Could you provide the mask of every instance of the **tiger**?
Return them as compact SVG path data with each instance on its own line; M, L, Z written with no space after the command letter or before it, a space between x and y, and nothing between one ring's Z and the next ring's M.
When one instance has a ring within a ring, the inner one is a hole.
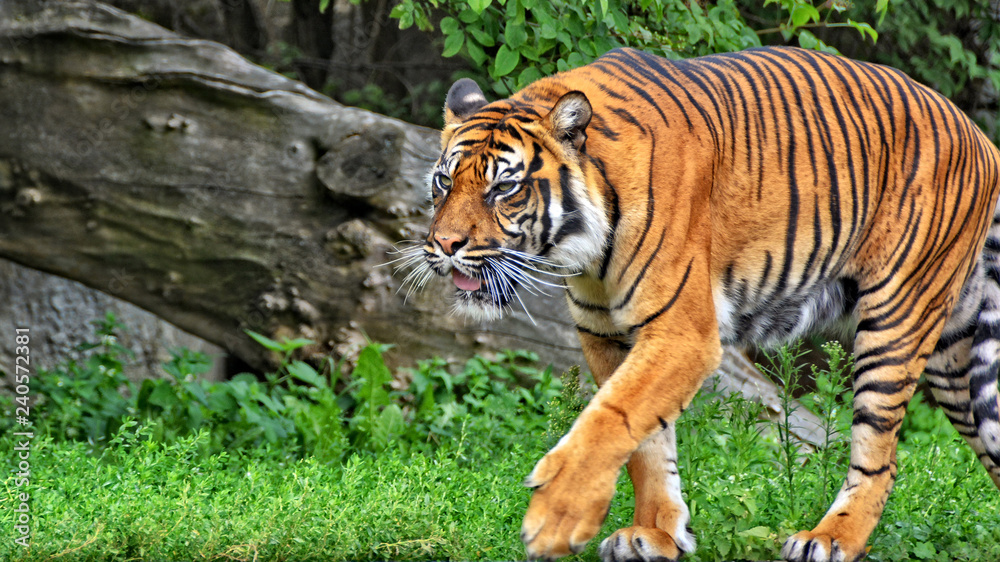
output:
M620 469L624 464L636 493L633 525L613 532L598 545L602 561L675 560L696 548L678 469L675 423L708 376L718 367L724 346L774 346L841 322L854 326L853 412L848 472L833 503L814 528L787 537L780 555L789 562L839 562L861 560L898 475L897 446L902 419L922 372L936 401L1000 488L1000 421L997 386L1000 357L1000 150L948 99L892 68L794 47L763 47L684 60L670 60L628 48L612 50L589 64L537 80L506 99L488 102L480 87L468 78L457 80L446 94L440 156L428 175L433 218L411 261L419 264L407 279L420 286L435 275L452 277L456 310L476 320L499 319L520 304L518 292L552 284L564 292L585 359L599 387L570 429L536 464L524 483L533 490L519 533L529 559L553 559L581 551L606 519Z

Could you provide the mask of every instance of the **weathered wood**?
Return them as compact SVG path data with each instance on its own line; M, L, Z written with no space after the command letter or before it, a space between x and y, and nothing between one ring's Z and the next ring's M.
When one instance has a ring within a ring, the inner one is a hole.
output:
M390 268L378 268L396 240L417 237L427 223L425 173L436 155L438 133L358 109L344 107L291 80L253 65L220 44L186 39L100 3L11 1L0 4L0 115L6 135L0 135L0 256L104 290L112 283L120 288L116 294L260 366L265 355L242 331L249 328L271 334L309 337L321 343L311 352L320 353L370 338L397 343L397 361L437 354L463 356L474 350L532 346L562 365L579 362L579 354L560 302L534 301L536 326L521 314L493 326L478 326L450 316L441 291L431 289L404 302Z
M99 3L6 0L0 4L0 234L0 257L77 281L132 302L260 367L269 357L243 331L249 328L272 336L307 337L318 342L308 353L348 352L367 338L397 344L392 358L403 365L435 354L455 358L506 347L534 349L559 367L583 362L573 328L560 297L522 295L535 320L517 311L500 323L480 325L449 315L448 280L433 280L428 289L405 300L390 267L377 267L390 259L393 242L422 237L428 221L425 176L437 153L438 133L362 110L342 106L298 83L252 64L218 43L188 39ZM761 386L770 384L732 354L730 363Z

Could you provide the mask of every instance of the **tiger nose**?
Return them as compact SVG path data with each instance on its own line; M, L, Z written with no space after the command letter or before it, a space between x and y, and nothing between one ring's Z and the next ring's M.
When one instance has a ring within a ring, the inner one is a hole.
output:
M446 255L452 255L467 243L468 239L458 235L450 234L444 235L436 233L434 236L434 240L438 243Z

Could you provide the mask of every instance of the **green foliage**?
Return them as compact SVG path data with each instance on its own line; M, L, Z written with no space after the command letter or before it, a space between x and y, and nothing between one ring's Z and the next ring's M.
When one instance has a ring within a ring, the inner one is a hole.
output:
M487 70L482 80L491 82L497 94L507 95L544 76L586 64L613 48L632 47L670 58L682 58L719 52L727 52L760 45L758 33L781 32L787 40L797 37L802 47L832 50L808 30L817 27L852 27L875 40L877 34L869 24L852 21L832 22L830 17L845 10L844 2L835 2L818 9L806 0L769 0L788 18L774 29L755 32L745 21L735 0L722 0L709 4L679 0L601 0L597 2L562 0L547 2L531 0L403 0L390 13L403 29L415 25L425 31L433 31L432 14L444 14L437 25L444 38L443 55L447 57L461 54L476 67Z
M765 438L761 417L763 407L736 394L726 397L715 391L702 390L677 423L679 447L680 470L685 482L685 494L692 518L691 525L698 539L698 550L689 558L693 560L772 559L777 537L772 521L760 521L764 513L774 514L788 509L787 505L777 506L771 504L788 500L778 494L774 445ZM766 488L772 488L771 494L760 494Z
M838 342L832 341L821 345L827 356L827 369L820 369L815 365L811 365L812 375L816 390L803 398L804 405L820 419L823 440L813 457L817 462L819 473L817 495L827 503L832 503L839 488L839 479L847 472L849 457L849 441L844 437L851 426L853 414L850 389L852 377L853 357L845 351ZM939 428L946 432L951 424L945 424Z
M558 379L529 352L505 352L494 358L476 357L459 366L433 358L396 377L383 364L384 345L367 345L348 375L340 376L343 365L328 362L319 368L294 360L292 353L308 340L275 341L258 335L253 337L282 359L280 368L258 380L245 374L227 383L198 383L207 359L188 350L175 351L141 409L137 397L122 394L124 415L103 417L112 429L96 450L82 433L72 438L46 427L52 420L93 418L102 404L81 401L79 418L63 417L74 409L51 400L34 417L40 422L31 448L33 547L27 551L9 541L0 545L0 559L18 561L57 558L116 560L240 559L364 560L515 559L524 555L517 533L530 492L519 484L548 447L567 431L595 388L574 368ZM817 390L798 399L822 420L829 446L805 451L788 418L767 421L765 408L736 394L701 391L677 425L681 471L699 547L687 560L773 559L787 535L814 525L844 473L850 424L849 359L839 346L827 344L828 366L813 370ZM872 541L871 560L996 560L1000 555L1000 498L970 449L963 444L942 413L915 399L901 431L900 478ZM98 386L99 365L121 364L124 351L110 335L121 327L107 318L99 325L93 370L66 371L63 376L83 378L63 385ZM571 561L596 560L599 539L632 522L632 488L621 478L616 499L598 538ZM775 369L791 382L799 381L794 348L780 350L771 358ZM6 433L0 437L0 456L12 467L16 442ZM5 498L19 491L10 476L3 481ZM0 532L13 534L11 517L0 518ZM791 391L785 391L783 413L792 408Z
M796 480L800 474L799 467L801 454L800 445L795 438L792 425L793 415L797 408L794 396L802 391L800 370L796 362L805 354L800 342L791 347L783 346L774 352L768 354L769 366L757 364L756 367L781 383L781 409L776 427L780 444L780 463L788 494L788 502L790 513L794 516L800 515L796 494L798 487Z
M831 21L835 15L839 17L853 5L849 0L834 0L823 3L818 7L809 2L798 0L765 0L764 6L774 5L778 7L777 19L781 21L777 26L756 31L760 36L778 32L786 42L796 37L800 47L838 54L837 49L827 44L809 30L820 28L852 28L860 34L862 41L869 38L874 44L878 38L878 33L870 24L847 18L846 22ZM881 19L885 15L888 5L888 0L878 0L874 14Z
M537 354L521 351L504 351L494 361L476 355L458 371L441 359L422 361L411 373L412 383L402 391L392 389L393 376L382 359L391 346L372 343L363 349L345 383L340 384L342 366L328 359L319 370L305 362L292 359L295 351L313 342L306 339L276 341L251 331L247 334L279 357L279 368L260 379L250 374L240 374L225 382L208 382L199 377L211 368L211 360L203 354L184 349L171 351L171 358L164 366L165 378L143 380L137 391L121 372L130 352L119 344L114 332L122 328L110 314L96 329L97 342L83 344L79 349L91 352L84 362L68 361L52 372L43 372L34 380L39 398L35 408L40 432L56 437L87 441L103 447L127 415L150 427L149 438L159 442L169 442L204 431L205 453L275 446L296 457L311 455L326 461L341 461L352 454L379 454L387 450L428 451L440 443L457 438L464 430L504 439L527 432L544 432L546 403L559 394L561 383L549 369L537 369Z
M126 395L134 391L133 384L123 375L124 363L135 355L120 344L118 335L124 328L109 311L104 318L93 321L95 340L78 345L74 350L87 356L81 361L67 359L52 370L38 368L31 382L36 399L32 409L34 419L40 413L45 417L45 430L72 439L89 440L96 443L103 443L118 430L122 417L134 412Z
M41 438L32 442L31 549L26 549L9 540L0 543L0 561L33 562L40 560L95 560L118 562L141 560L242 560L513 560L524 555L517 533L529 491L520 485L530 460L544 452L513 443L491 455L485 465L470 467L464 456L469 443L448 443L431 455L411 455L391 449L378 456L356 456L334 467L313 457L295 460L251 449L202 455L210 440L204 430L168 443L155 440L156 425L130 422L121 427L101 455L93 455L88 444ZM6 435L0 437L0 454L5 459L17 458ZM13 538L13 518L0 516L0 531ZM0 490L6 499L19 490L8 477Z
M411 405L409 417L414 432L413 439L434 443L456 438L461 430L480 433L489 437L511 438L516 436L544 431L547 424L546 407L549 401L560 394L561 380L552 376L551 368L540 370L534 366L538 360L536 353L523 351L505 351L492 361L478 355L467 361L463 369L456 374L451 374L445 361L437 359L418 362L418 368L412 372L412 382L409 390L400 397Z
M572 425L585 407L590 397L596 393L596 386L589 374L581 374L579 366L573 366L561 376L562 390L550 403L548 414L549 421L546 430L546 442L549 447L555 446L558 440L571 429Z

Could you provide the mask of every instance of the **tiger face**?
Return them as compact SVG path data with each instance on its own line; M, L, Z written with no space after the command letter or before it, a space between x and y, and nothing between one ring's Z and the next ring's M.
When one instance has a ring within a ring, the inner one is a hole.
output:
M451 275L455 288L457 311L477 320L493 320L502 316L516 300L520 305L519 287L535 293L547 286L561 286L560 277L577 274L592 266L602 255L609 228L602 204L588 190L581 167L591 109L588 99L580 92L565 93L545 114L538 107L506 101L488 104L478 85L466 78L453 84L447 98L441 156L429 179L435 215L423 248L427 266L437 275Z

